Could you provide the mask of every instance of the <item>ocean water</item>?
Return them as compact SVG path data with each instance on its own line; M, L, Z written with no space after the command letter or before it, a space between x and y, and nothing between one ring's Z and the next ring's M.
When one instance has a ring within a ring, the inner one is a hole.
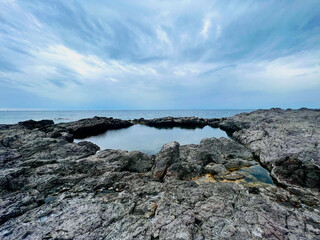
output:
M149 154L154 154L158 153L164 144L175 140L181 144L199 144L202 139L208 137L228 137L226 133L219 129L208 126L202 128L188 129L178 128L162 129L140 125L135 125L128 128L116 130L110 130L102 134L84 139L74 140L77 142L85 140L90 141L96 144L102 149L119 149L131 151L136 150ZM85 118L90 118L95 116L119 118L124 120L142 118L149 119L170 116L176 117L191 116L206 118L216 118L229 117L244 112L249 112L254 110L240 109L234 110L147 110L97 111L0 111L0 124L13 124L30 119L37 120L48 119L52 120L56 123L63 122L74 121ZM239 170L239 172L245 174L245 183L273 184L272 180L268 171L259 165Z
M148 119L155 118L171 116L176 117L190 116L194 116L204 118L215 118L228 117L244 112L249 112L254 110L242 109L230 109L226 110L222 109L216 110L101 110L79 111L0 111L0 124L14 124L20 121L30 120L31 119L36 120L49 119L54 121L55 123L62 122L74 121L85 118L90 118L95 116L119 118L124 120L142 118Z

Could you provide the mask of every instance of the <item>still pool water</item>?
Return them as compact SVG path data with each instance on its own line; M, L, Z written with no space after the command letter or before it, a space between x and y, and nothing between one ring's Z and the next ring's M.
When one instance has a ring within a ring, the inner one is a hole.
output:
M131 151L135 150L152 155L158 153L163 145L169 142L176 141L182 145L187 144L199 144L203 138L212 137L220 138L221 137L228 137L226 133L220 129L207 126L200 128L191 129L179 128L178 127L166 129L162 128L161 129L142 125L134 125L130 127L116 130L109 130L103 134L96 136L94 136L79 140L75 140L75 142L83 141L84 140L92 142L98 145L102 149L118 149ZM239 182L246 184L265 186L273 183L272 179L268 171L258 164L251 167L238 170L241 173L246 177ZM204 183L207 180L204 176Z
M175 128L167 129L160 129L152 127L141 125L134 125L128 128L116 130L110 130L101 135L89 137L81 140L89 141L94 143L98 145L101 149L118 149L131 151L136 150L149 154L155 154L159 152L162 146L166 143L174 141L178 141L181 145L188 144L199 144L202 138L213 137L219 138L222 137L227 137L227 134L223 131L217 128L213 128L209 126L206 126L202 128L190 129Z
M259 164L248 168L244 168L237 171L245 175L245 179L244 180L248 183L255 183L259 182L269 184L273 184L273 181L268 171L259 165Z

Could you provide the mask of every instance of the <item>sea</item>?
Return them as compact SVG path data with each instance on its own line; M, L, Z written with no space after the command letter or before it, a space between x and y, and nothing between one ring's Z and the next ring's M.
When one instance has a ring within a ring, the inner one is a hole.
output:
M216 109L214 110L88 110L75 110L45 111L14 111L10 110L6 111L0 111L0 124L14 124L23 121L31 119L36 120L48 119L52 120L56 123L74 121L85 118L90 118L95 116L106 117L110 117L117 118L125 120L143 118L148 119L171 116L176 117L193 116L203 118L217 118L228 117L244 112L249 112L255 109Z
M106 149L117 149L131 151L137 150L152 155L157 154L165 143L176 141L182 145L187 144L199 144L202 139L213 137L219 138L223 137L228 138L227 133L218 128L214 128L207 126L200 128L188 129L176 127L172 128L157 128L141 125L134 125L125 129L110 130L97 136L93 136L83 139L75 139L75 142L85 141L89 141L98 145L101 150ZM74 121L85 118L91 118L95 116L106 117L111 117L126 120L143 118L148 119L164 117L170 116L177 117L193 116L203 118L215 118L230 117L240 113L253 111L253 109L221 109L217 110L118 110L120 111L112 110L68 111L0 111L0 124L15 124L19 122L32 119L37 120L49 119L57 123ZM245 182L248 183L252 182L262 184L274 184L268 171L258 164L250 168L238 170L245 175Z
M149 154L156 154L164 144L175 140L181 144L199 144L202 139L208 137L228 137L226 133L220 129L207 126L202 128L188 129L180 128L162 129L140 125L135 125L128 128L114 130L110 130L102 134L84 139L77 139L74 141L81 141L85 140L90 141L96 144L102 149L119 149L131 151L136 150ZM15 124L19 122L31 119L36 120L50 119L57 123L74 121L85 118L91 118L95 116L119 118L124 120L144 118L149 119L171 116L176 117L193 116L203 118L216 118L229 117L244 112L253 111L246 109L225 110L220 110L121 110L117 111L113 110L93 111L95 110L85 111L0 111L0 124Z

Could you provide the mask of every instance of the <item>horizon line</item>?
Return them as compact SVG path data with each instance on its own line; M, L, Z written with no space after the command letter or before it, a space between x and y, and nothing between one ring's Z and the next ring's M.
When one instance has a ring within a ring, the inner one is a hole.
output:
M264 107L260 108L216 108L196 109L46 109L18 108L0 108L0 112L21 112L26 111L30 112L35 111L39 112L44 111L95 111L196 111L217 110L256 110L263 109L261 110L267 109L278 108L286 110L287 109L291 109L295 110L303 108L314 109L318 109L320 108L306 107L293 108L287 107L289 108L275 107Z
M216 108L196 109L41 109L35 108L37 109L29 108L0 108L0 111L186 111L205 110L254 110L259 109L257 108ZM258 108L260 109L268 109L270 108Z

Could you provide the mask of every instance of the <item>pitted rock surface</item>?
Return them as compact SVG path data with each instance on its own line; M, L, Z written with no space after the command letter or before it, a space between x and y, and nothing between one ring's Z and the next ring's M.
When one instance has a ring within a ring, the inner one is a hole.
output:
M33 128L28 125L2 125L0 129L0 239L126 239L268 239L319 239L320 233L319 193L313 188L291 188L290 190L274 185L266 186L249 186L232 182L220 182L198 183L194 178L210 173L221 178L237 173L233 170L255 164L253 153L247 147L230 139L222 138L211 138L203 139L200 144L180 145L176 142L166 144L156 156L150 156L136 151L132 152L108 149L97 152L99 147L89 142L73 143L74 133L73 123L64 125L32 123ZM294 160L284 158L284 162L276 163L286 167L285 162ZM303 166L295 163L297 170ZM86 120L86 126L91 121Z
M220 127L233 133L234 139L247 146L255 155L259 157L261 162L269 168L273 175L277 180L285 185L297 185L311 188L320 189L320 110L303 109L295 110L269 109L271 110L260 110L249 113L243 113L229 118L221 123Z

